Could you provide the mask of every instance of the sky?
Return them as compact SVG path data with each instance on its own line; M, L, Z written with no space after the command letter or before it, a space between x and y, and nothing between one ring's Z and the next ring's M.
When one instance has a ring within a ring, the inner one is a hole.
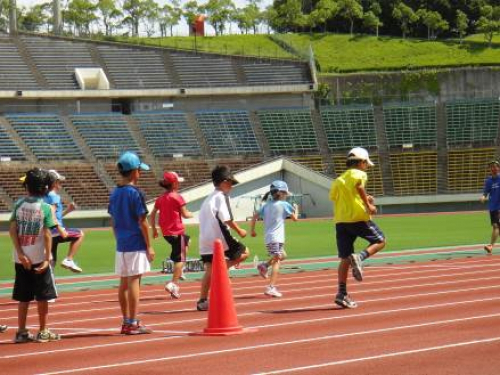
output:
M31 6L37 4L51 2L51 0L17 0L17 7L26 6ZM181 21L181 24L176 28L174 28L174 34L181 35L188 35L188 28L184 21ZM233 0L233 1L237 8L241 8L247 5L247 0ZM215 35L213 28L207 24L205 28L207 35ZM272 0L261 0L261 8L265 8L272 3ZM155 0L159 5L164 5L170 1L164 0ZM198 0L199 3L202 4L206 2L206 0ZM187 0L181 0L181 4L187 2ZM238 28L233 27L233 31Z

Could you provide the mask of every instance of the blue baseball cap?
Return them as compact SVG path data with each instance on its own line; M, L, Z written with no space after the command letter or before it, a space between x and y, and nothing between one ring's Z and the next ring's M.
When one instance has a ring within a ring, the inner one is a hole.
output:
M138 156L134 152L127 151L121 155L117 162L117 166L121 171L126 172L133 170L140 169L145 171L149 171L150 167L146 164L141 162Z
M284 192L289 193L288 186L286 182L279 180L273 181L270 187L271 190L276 190Z

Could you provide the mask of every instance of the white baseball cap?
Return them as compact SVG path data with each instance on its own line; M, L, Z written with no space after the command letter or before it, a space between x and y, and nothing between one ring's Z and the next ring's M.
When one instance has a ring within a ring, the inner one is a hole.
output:
M56 171L57 170L52 169L47 171L54 181L58 180L61 181L65 181L66 179L67 178Z
M369 166L374 166L374 163L370 160L368 151L365 149L360 147L356 147L352 149L351 149L346 157L350 160L366 160Z

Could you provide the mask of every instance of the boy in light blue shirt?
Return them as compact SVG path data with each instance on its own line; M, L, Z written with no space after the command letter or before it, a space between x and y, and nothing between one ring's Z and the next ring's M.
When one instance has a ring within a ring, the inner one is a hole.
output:
M272 183L270 187L270 191L264 195L263 200L267 202L262 206L260 210L254 214L251 224L251 233L252 237L256 237L255 224L259 216L263 218L265 231L265 241L269 257L268 262L261 262L258 266L259 274L267 280L269 267L272 269L269 286L265 289L265 294L270 296L279 298L283 295L276 287L281 261L286 258L286 254L284 246L285 240L285 220L290 217L294 221L298 220L298 209L286 201L289 191L286 182L278 180ZM272 199L267 200L270 194Z

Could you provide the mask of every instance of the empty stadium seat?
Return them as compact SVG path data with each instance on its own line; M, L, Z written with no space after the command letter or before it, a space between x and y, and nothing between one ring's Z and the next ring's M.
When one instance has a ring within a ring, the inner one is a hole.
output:
M181 154L191 156L201 155L201 150L194 132L188 124L186 114L182 112L175 112L152 112L134 113L133 116L139 123L139 127L147 143L149 148L156 157L162 157L171 156L175 154Z
M202 111L196 113L197 120L206 140L214 155L228 155L251 154L257 154L261 152L260 147L258 143L250 121L249 116L247 111Z
M480 193L484 185L484 181L489 174L489 162L495 159L496 152L496 148L479 148L477 149L453 149L448 151L448 191L455 193Z
M422 195L437 194L437 152L431 151L424 151L420 152L403 152L390 154L390 159L394 189L395 196L416 195Z
M389 146L401 147L404 145L437 147L437 131L436 108L435 104L397 104L383 107L385 130Z
M338 107L325 107L321 109L320 114L327 137L328 145L331 150L346 149L358 146L371 147L377 147L377 138L374 117L373 106L340 106Z
M10 123L16 132L39 160L72 160L83 159L83 154L61 120L58 115L50 114L35 113L33 114L7 114L5 117Z
M0 90L23 90L38 89L40 88L29 66L21 55L15 43L13 43L8 34L1 34L7 36L0 39Z
M71 116L71 121L87 144L96 158L100 159L110 158L117 159L119 155L125 151L131 151L142 154L139 146L128 127L126 119L120 114L109 113L81 114Z
M303 153L310 153L318 150L318 145L312 121L310 109L269 109L256 111L258 116L264 133L268 141L270 150L274 155L282 153L286 154Z

